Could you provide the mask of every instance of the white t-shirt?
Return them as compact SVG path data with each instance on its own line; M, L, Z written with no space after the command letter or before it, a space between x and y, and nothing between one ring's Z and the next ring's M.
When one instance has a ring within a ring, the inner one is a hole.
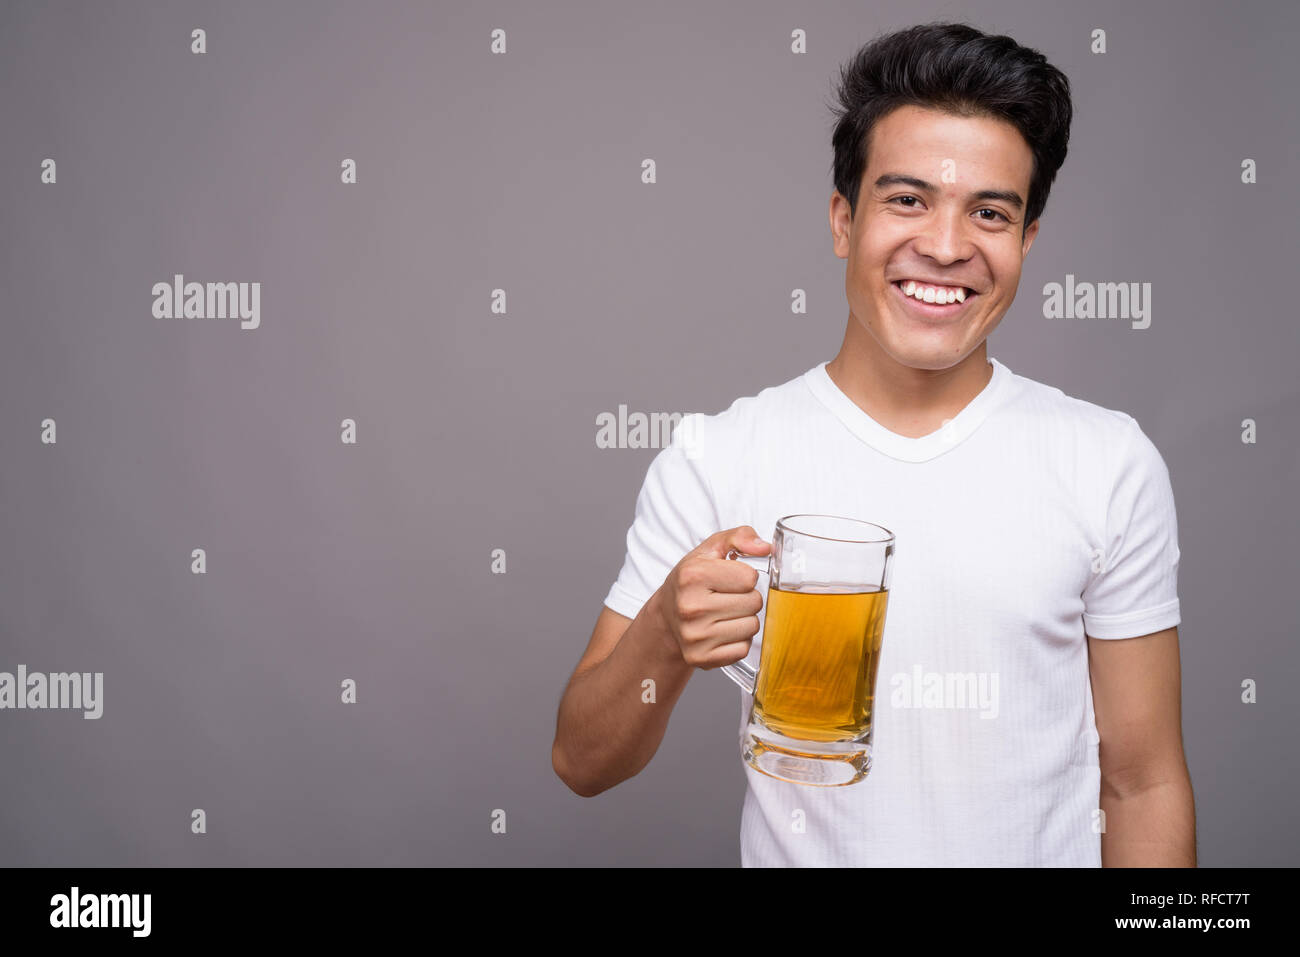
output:
M1085 633L1097 639L1136 638L1180 624L1177 572L1180 557L1174 500L1164 459L1131 416L1068 396L991 360L994 374L984 390L941 430L920 438L905 438L879 425L840 390L821 364L788 382L739 399L720 414L687 416L649 466L627 537L627 558L604 604L632 619L685 554L718 530L750 524L769 542L780 517L802 512L866 519L893 531L896 543L873 717L873 766L865 780L843 787L814 787L778 781L744 765L748 782L740 824L743 866L1100 866L1098 747ZM963 701L942 691L954 680L981 691ZM750 696L741 692L741 732L748 716ZM746 661L758 666L761 629Z

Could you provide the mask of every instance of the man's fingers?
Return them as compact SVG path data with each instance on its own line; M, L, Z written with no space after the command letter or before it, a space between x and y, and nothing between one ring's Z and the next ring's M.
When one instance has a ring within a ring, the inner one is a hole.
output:
M696 666L706 670L710 670L734 663L748 656L752 641L748 639L718 645L701 655L701 662ZM748 624L744 627L749 628Z
M703 559L708 565L708 585L713 592L732 594L749 592L756 589L760 574L756 568L742 561L722 559Z
M755 616L761 611L764 601L761 592L742 584L735 588L720 589L715 587L707 591L695 591L683 600L687 616L699 618L706 616L710 622L728 621Z
M695 550L695 554L713 558L725 559L728 553L733 550L745 555L765 556L770 552L771 544L763 540L752 526L745 525L715 533L704 540Z

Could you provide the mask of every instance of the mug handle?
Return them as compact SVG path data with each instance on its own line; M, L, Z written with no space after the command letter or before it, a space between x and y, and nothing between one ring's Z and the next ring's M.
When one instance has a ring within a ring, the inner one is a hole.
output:
M751 696L754 692L757 673L743 658L732 664L722 666L720 670ZM727 559L741 561L758 571L763 575L769 576L770 583L770 558L759 556L749 556L732 549L726 555ZM760 567L753 562L760 561L764 563L764 567Z

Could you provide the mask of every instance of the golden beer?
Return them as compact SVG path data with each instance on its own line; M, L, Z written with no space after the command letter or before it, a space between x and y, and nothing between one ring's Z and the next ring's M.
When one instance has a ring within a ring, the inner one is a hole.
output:
M809 590L769 589L754 701L754 717L770 730L791 738L823 742L859 739L870 730L875 684L883 638L888 590L846 592Z

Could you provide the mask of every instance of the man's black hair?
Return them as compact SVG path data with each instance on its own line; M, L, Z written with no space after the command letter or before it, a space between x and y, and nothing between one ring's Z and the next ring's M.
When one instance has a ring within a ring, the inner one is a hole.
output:
M1007 121L1016 127L1033 152L1033 166L1021 233L1040 217L1055 177L1066 157L1073 110L1068 79L1039 52L1020 45L1008 35L990 35L962 23L928 23L886 34L864 45L840 70L838 106L833 107L837 120L832 137L834 186L856 214L859 187L867 164L868 136L877 119L905 104L936 109L958 116L990 117Z

